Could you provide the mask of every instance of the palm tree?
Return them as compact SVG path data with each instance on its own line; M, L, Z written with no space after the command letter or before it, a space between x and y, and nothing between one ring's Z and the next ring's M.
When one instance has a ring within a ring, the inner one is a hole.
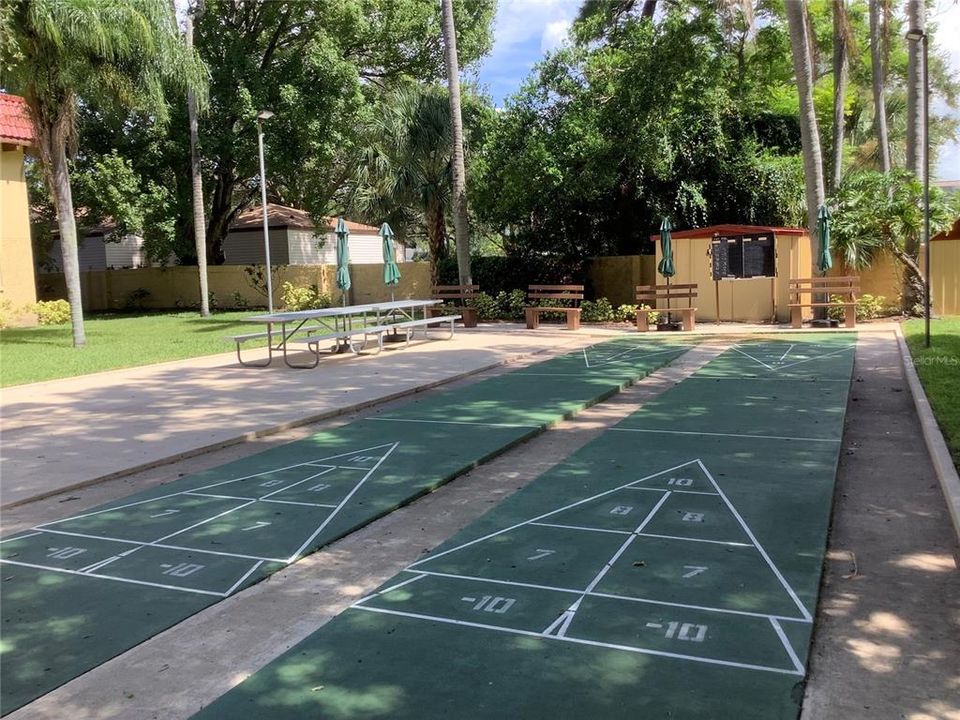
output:
M96 0L25 0L16 5L8 28L20 57L10 69L5 68L1 84L24 97L31 118L45 178L56 208L66 286L71 312L74 347L85 345L75 218L67 154L75 149L77 141L75 121L78 101L113 101L125 106L151 110L160 121L166 119L165 87L172 85L205 93L205 73L201 61L182 44L171 5L167 0Z
M207 269L206 238L206 227L200 158L198 144L197 104L195 94L192 89L187 89L187 98L191 156L192 200L193 220L199 279L200 297L200 313L202 317L210 317ZM186 16L185 41L188 52L193 50L193 14L192 10Z
M801 141L805 179L805 191L808 229L811 238L816 237L816 226L818 210L825 197L821 148L813 95L813 65L810 55L810 44L806 19L807 13L806 0L798 0L785 3L794 69L799 93ZM817 252L812 252L812 273L816 273L816 260Z
M906 169L914 173L916 177L922 178L924 164L923 103L924 84L923 79L923 51L921 42L908 42L907 117ZM907 24L909 29L925 30L925 0L909 0L907 4Z
M887 125L885 90L886 77L885 56L883 49L883 38L886 28L886 22L881 23L880 15L881 11L880 2L869 2L869 16L871 51L872 79L872 86L874 109L874 127L880 164L883 173L889 173L891 168L890 150Z
M845 104L852 34L847 13L846 0L833 0L833 76L834 84L833 107L832 170L830 178L831 190L835 191L840 182L843 170L843 149L845 137Z
M452 136L454 227L456 238L456 250L459 279L459 283L463 285L471 284L469 229L463 144L463 132L456 37L452 0L442 0L442 28L446 69L448 80L450 115Z
M438 262L448 256L446 216L453 200L453 159L451 155L453 133L448 99L440 87L405 85L385 98L382 110L372 119L366 133L369 138L349 202L362 217L379 222L385 219L402 235L409 236L419 227L425 231L430 249L432 281L437 282Z

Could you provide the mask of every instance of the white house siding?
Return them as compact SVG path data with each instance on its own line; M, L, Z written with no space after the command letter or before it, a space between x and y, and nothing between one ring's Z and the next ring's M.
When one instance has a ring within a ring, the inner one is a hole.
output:
M79 239L78 244L79 271L98 270L103 270L107 267L105 245L102 235L94 235ZM54 271L62 271L62 256L59 237L55 237L49 257L49 263Z
M323 263L323 253L318 245L325 240L324 235L315 235L314 230L288 228L287 233L288 241L289 265L314 265ZM329 238L325 241L329 245Z
M118 242L104 242L105 260L106 267L118 269L143 267L148 264L142 247L143 243L142 238L132 235L127 235Z
M236 265L265 264L265 256L262 229L253 231L230 231L224 239L225 264ZM271 265L284 265L290 263L290 254L288 244L288 232L286 228L269 230Z
M382 241L379 235L370 235L352 234L349 236L350 264L362 264L383 263Z

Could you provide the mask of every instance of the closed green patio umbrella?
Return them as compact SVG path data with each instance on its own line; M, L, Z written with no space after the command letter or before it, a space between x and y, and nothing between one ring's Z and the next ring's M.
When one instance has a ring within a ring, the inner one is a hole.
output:
M663 217L660 229L661 252L662 257L657 267L659 273L666 278L668 288L671 279L675 274L674 258L673 256L671 232L672 229L669 217ZM667 322L671 323L670 310L670 299L668 295L667 300Z
M382 238L382 248L384 265L383 272L383 280L386 285L391 286L391 301L395 300L393 289L399 282L402 275L396 262L396 253L394 241L394 233L388 223L384 222L381 227L379 233Z
M343 305L346 305L347 292L351 286L351 280L349 272L349 232L342 216L338 218L335 232L337 237L336 246L337 261L336 278L336 285L342 291Z
M832 257L830 245L831 240L830 235L830 228L831 216L826 204L820 206L818 214L817 227L817 231L820 245L817 266L821 274L825 275L832 268Z

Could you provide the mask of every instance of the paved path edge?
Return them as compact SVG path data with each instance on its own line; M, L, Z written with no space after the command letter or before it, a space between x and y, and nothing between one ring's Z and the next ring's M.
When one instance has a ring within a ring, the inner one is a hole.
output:
M924 439L942 490L959 543L960 541L960 478L945 440L934 415L913 363L912 358L899 324L895 331L903 367L911 392L919 419Z
M356 412L458 381L500 367L554 350L549 348L516 354L496 362L437 380L428 382L400 391L339 408L333 409L250 431L209 444L193 448L168 456L66 486L62 486L5 504L0 505L0 510L6 510L68 492L74 491L179 461L185 459L296 428Z

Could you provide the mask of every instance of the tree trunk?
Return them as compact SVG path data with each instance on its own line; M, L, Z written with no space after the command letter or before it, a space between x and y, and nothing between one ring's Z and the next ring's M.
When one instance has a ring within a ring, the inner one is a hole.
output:
M222 265L225 260L223 248L223 243L235 210L233 203L233 190L235 186L235 179L217 174L212 197L211 212L206 235L208 261L216 265Z
M450 111L452 132L453 196L454 223L459 280L459 284L472 284L470 258L469 224L466 191L462 117L456 37L452 0L442 0L442 24L446 69L448 78Z
M848 79L849 49L846 42L848 36L846 10L846 0L833 0L833 74L834 78L832 160L831 191L835 191L841 180L843 168L843 152L845 124L845 97Z
M914 173L917 178L922 178L924 164L923 129L923 96L924 92L923 73L923 51L921 42L907 40L908 63L907 98L906 169ZM907 7L907 29L925 30L925 0L909 0Z
M871 46L872 83L874 110L874 126L881 169L884 174L889 174L891 165L885 102L885 93L886 71L884 54L882 50L882 39L880 11L880 2L869 2L870 41Z
M924 176L925 158L924 115L924 64L923 42L908 40L907 117L906 168L922 181ZM917 284L909 275L905 275L902 291L902 310L913 313L923 297L923 283ZM925 0L909 0L907 7L907 29L925 31ZM919 257L919 236L912 234L907 237L904 250L911 260Z
M447 255L447 248L446 229L443 206L437 206L428 208L425 219L427 235L431 258L431 285L439 285L439 264Z
M813 275L818 274L817 261L819 242L816 232L818 210L825 198L820 141L813 96L813 74L806 20L806 0L785 3L794 69L799 93L801 141L804 164L807 225L810 235L815 241L811 258Z
M189 89L187 95L191 158L193 225L198 268L200 299L200 315L207 318L210 314L207 270L206 229L198 139L197 108L195 94ZM193 14L188 13L186 19L185 41L188 49L193 49Z
M62 123L57 123L48 129L50 170L50 187L56 209L60 238L62 265L71 313L71 321L74 347L82 347L86 345L81 291L76 224L66 153L66 129Z

